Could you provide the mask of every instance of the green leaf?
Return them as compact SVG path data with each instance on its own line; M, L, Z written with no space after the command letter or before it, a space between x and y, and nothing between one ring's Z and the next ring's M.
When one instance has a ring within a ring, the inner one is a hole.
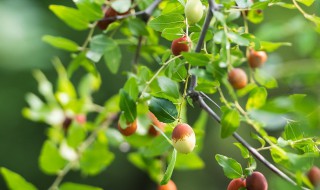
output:
M242 157L245 158L249 158L250 156L250 154L247 148L245 147L240 143L234 143L234 145L238 147L240 149Z
M87 53L86 55L87 57L88 58L95 62L98 62L101 58L105 52L109 47L110 46L114 43L113 40L105 35L96 35L91 39L90 44L90 49ZM112 47L111 48L112 50Z
M203 169L205 165L204 161L196 154L196 153L192 152L188 154L178 154L177 157L175 165L175 169L186 170L196 170ZM197 143L198 145L198 140Z
M80 167L83 174L90 175L95 175L99 173L108 166L109 166L114 159L114 154L107 149L107 144L103 143L97 141L84 151L80 159Z
M284 135L284 139L289 140L298 140L302 138L304 133L304 129L303 126L300 122L288 121L286 126L285 127L283 137Z
M293 44L286 42L274 42L260 41L261 47L261 49L266 50L264 51L272 52L283 46L290 46Z
M127 80L123 88L133 100L137 100L139 93L138 85L137 83L137 79L133 77L131 77L131 78Z
M224 138L225 138L233 134L239 126L240 124L240 116L239 112L235 109L226 109L223 113L221 119L221 137Z
M103 190L102 188L90 186L88 185L80 184L68 182L63 183L60 187L59 190Z
M7 185L10 190L37 190L37 188L32 184L26 181L23 177L16 173L11 171L10 170L3 167L1 168L1 172Z
M227 177L231 179L239 178L242 177L243 173L243 171L241 165L235 160L219 154L216 154L215 158L220 166L223 168L224 174Z
M54 14L68 25L74 29L79 30L83 30L88 29L89 25L89 21L87 20L86 16L82 14L79 10L69 7L58 5L50 5L49 8Z
M149 33L146 27L146 23L141 20L137 18L133 18L135 19L130 19L127 21L128 25L128 27L131 32L134 36L145 36L149 35Z
M261 137L258 135L254 133L250 133L250 136L254 139L260 142L262 148L263 147L266 145L266 141Z
M254 75L255 80L260 84L264 86L269 89L275 88L278 87L278 84L275 78L268 74L270 73L266 72L262 72L259 70L255 70Z
M78 0L73 2L77 3L76 4L80 12L90 21L95 21L101 19L103 17L103 13L102 9L100 5L90 0Z
M56 145L52 142L48 140L44 142L39 159L39 163L40 167L44 173L49 174L56 174L66 165L67 161L62 158Z
M261 107L265 104L267 97L267 90L263 87L256 87L256 88L252 90L250 94L246 105L246 109L248 110L253 109L257 109Z
M197 152L201 152L203 146L205 134L205 129L208 119L208 115L205 111L201 111L200 116L199 114L198 118L193 125L192 125L195 131L196 135L197 148L194 150Z
M159 183L159 182L163 176L162 177L162 172L163 166L162 161L158 159L150 158L143 157L143 155L138 153L133 153L129 154L128 158L131 163L140 169L144 171L148 172L149 175L151 179L157 183Z
M171 41L183 36L185 34L182 28L178 27L180 28L166 28L162 31L161 36L166 39L170 41Z
M75 52L79 50L79 45L75 42L66 38L58 37L47 35L46 35L42 37L42 40L47 43L54 47L68 51Z
M162 32L164 29L169 28L183 28L185 27L185 23L184 16L183 16L180 14L164 14L166 15L161 15L155 18L149 22L149 26L153 29L157 31L158 31Z
M178 115L177 109L176 108L174 104L168 100L167 99L159 98L152 97L149 104L149 110L157 117L159 121L166 123L171 123L175 121Z
M97 62L101 59L102 56L104 56L104 60L107 66L111 72L115 74L118 70L120 65L122 55L118 44L112 39L104 35L97 35L92 38L92 39L90 43L90 50L86 53L87 58L91 59L92 61Z
M167 184L171 178L173 170L174 170L174 168L177 156L177 152L174 148L173 150L170 162L165 173L163 178L160 183L162 185Z
M157 78L157 84L158 84L160 88L159 90L160 90L160 94L164 94L166 98L168 95L174 99L179 99L180 96L179 91L179 87L177 83L169 78L162 76L161 76ZM151 93L156 96L159 92L155 92L157 93Z
M307 6L311 6L315 1L316 0L296 0L299 2Z
M155 157L163 154L164 153L172 146L168 141L163 135L160 135L156 137L149 146L147 146L145 151L143 151L143 155L146 157Z
M136 104L132 97L123 89L121 89L119 93L120 97L120 107L121 111L123 111L125 117L127 122L130 123L131 123L136 119L137 115L137 109Z
M193 66L207 66L210 62L211 64L212 56L208 54L197 53L194 53L182 52L183 57Z
M73 122L69 129L68 130L67 142L69 146L73 148L77 148L82 142L85 139L86 135L85 129L81 126L80 126L74 122Z
M120 13L124 13L128 11L130 9L131 5L131 0L119 0L115 1L112 1L111 6L116 12Z
M228 34L228 38L233 42L241 46L249 46L250 42L249 40L233 32L229 32Z

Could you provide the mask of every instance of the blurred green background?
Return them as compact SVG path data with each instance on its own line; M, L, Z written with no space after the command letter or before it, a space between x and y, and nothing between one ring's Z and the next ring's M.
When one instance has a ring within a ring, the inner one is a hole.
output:
M38 158L42 144L46 137L46 125L32 122L22 118L21 110L26 104L24 97L27 92L36 92L37 85L32 75L32 70L41 69L52 82L56 75L50 60L55 56L59 56L66 64L69 60L69 54L53 48L41 41L41 37L46 34L66 37L78 42L83 42L85 33L75 32L60 21L48 10L49 3L56 4L66 4L71 5L72 1L44 0L0 0L0 114L0 167L5 167L20 174L41 189L47 189L56 177L43 174L38 167ZM263 70L272 74L279 79L279 88L270 91L270 95L288 95L294 93L306 93L319 104L320 62L319 35L312 30L312 24L307 21L295 10L289 10L273 6L265 11L265 21L259 25L250 25L251 31L263 40L276 41L287 41L293 43L293 47L283 47L274 53L270 54L268 62ZM208 123L204 149L201 155L206 164L205 169L198 171L174 171L173 177L179 189L188 190L210 190L226 189L229 180L224 175L214 158L215 153L224 154L242 161L239 150L233 145L234 139L228 138L224 140L220 139L218 123L210 119ZM155 189L155 185L149 179L147 175L130 164L127 160L125 154L115 150L117 154L114 163L100 175L93 177L86 177L74 172L69 173L65 180L98 186L108 190L122 190L126 189L139 190ZM95 102L102 104L109 97L117 92L126 78L122 75L113 76L102 63L99 67L104 82L100 92L95 95ZM270 183L270 189L279 189L279 184L286 183L271 173L262 165L258 163L258 169L265 173ZM320 7L319 0L312 7L307 9L311 13L319 13ZM191 124L194 120L193 113L199 113L198 109L191 108L189 112ZM129 56L124 56L123 65L131 61L132 53L128 52ZM2 178L0 178L0 189L6 189ZM279 135L279 129L273 129L270 134ZM244 137L248 137L248 132L239 130ZM112 84L105 82L112 80Z

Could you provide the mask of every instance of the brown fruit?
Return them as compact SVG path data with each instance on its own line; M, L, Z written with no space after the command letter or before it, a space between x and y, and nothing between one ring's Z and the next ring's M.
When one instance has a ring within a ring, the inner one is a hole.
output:
M177 188L175 184L171 179L166 185L164 185L158 186L158 190L177 190Z
M246 186L247 190L267 190L268 188L268 184L266 179L262 173L258 172L253 172L251 175L246 178Z
M316 187L320 186L320 169L318 167L314 166L309 170L309 171L307 175L308 177L308 178L312 184Z
M67 132L72 122L72 119L68 117L67 116L62 124L62 127L65 132Z
M246 74L242 69L238 68L235 68L231 70L228 75L228 80L232 86L236 89L240 89L245 87L247 85L248 79Z
M129 136L133 134L137 129L137 120L135 120L135 121L131 123L127 123L127 128L123 129L121 128L120 123L119 121L118 125L118 129L121 133L122 134L125 136Z
M189 51L189 47L190 39L186 36L184 36L175 40L173 40L171 47L171 48L173 55L177 56L181 54L181 52L187 52Z
M250 52L248 56L248 62L251 68L257 68L262 66L267 60L267 56L266 52L262 51L260 51L250 50Z
M227 188L227 190L238 190L242 187L246 187L246 185L245 180L241 178L236 178L238 179L234 179L231 181L230 182Z
M152 123L149 128L148 133L148 134L152 136L156 136L160 135L160 132L157 130L156 129L154 126L155 126L162 130L163 132L165 124L162 121L161 123L151 111L150 113L149 111L148 116L151 120Z
M109 6L105 12L103 19L99 21L98 21L97 25L101 30L105 30L110 24L116 21L115 19L107 20L103 20L104 19L117 16L118 15L124 15L129 14L130 10L124 13L119 13L112 8L110 7Z
M98 21L97 25L101 30L105 30L109 25L110 24L116 20L101 20L99 21ZM111 17L117 16L117 12L115 10L110 7L106 10L106 11L103 18L104 19Z
M186 154L192 152L195 147L196 140L194 131L193 130L188 124L184 123L180 124L178 124L174 129L172 133L172 142L174 147L178 152Z

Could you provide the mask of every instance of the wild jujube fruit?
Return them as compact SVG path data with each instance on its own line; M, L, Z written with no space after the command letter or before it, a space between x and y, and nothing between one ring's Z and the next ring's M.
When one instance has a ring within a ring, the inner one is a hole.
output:
M233 179L232 182L231 180L227 188L227 190L238 190L243 187L246 187L246 183L245 179L239 178L235 178L237 179Z
M168 180L170 181L168 183L164 185L158 186L158 190L177 190L177 188L175 184L172 180Z
M265 51L260 51L250 50L248 57L248 62L251 68L257 68L262 66L267 60L267 55Z
M309 180L313 185L313 186L318 187L320 186L320 169L318 167L314 166L309 170L309 171L307 175Z
M160 135L160 133L154 126L158 127L159 129L163 131L164 129L165 123L159 121L155 115L151 112L149 112L148 114L148 118L149 117L151 121L151 125L150 125L148 130L148 134L152 136L156 136Z
M247 85L248 79L246 73L241 69L239 68L235 68L231 70L228 74L228 80L232 86L236 89L240 89L245 87Z
M173 40L171 47L171 48L173 55L177 56L181 54L181 52L187 52L189 51L189 47L190 39L186 36L182 36L184 37L181 37L177 39Z
M258 172L253 172L251 175L246 178L246 186L247 190L266 190L268 189L268 185L267 181L265 177L262 173Z
M127 123L127 126L124 130L121 126L119 121L118 123L118 129L122 135L127 136L129 136L135 133L137 129L137 120L135 120L135 121L131 123Z
M185 15L189 24L193 24L199 22L201 19L203 15L203 6L200 0L188 0L185 6Z
M172 142L174 147L178 152L186 154L192 152L195 146L196 141L195 134L193 130L189 125L185 123L180 123L182 124L178 124L174 129L172 133Z

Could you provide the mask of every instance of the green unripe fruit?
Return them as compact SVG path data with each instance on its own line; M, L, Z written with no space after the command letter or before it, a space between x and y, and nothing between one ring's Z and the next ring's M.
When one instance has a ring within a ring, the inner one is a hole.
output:
M193 151L196 141L195 134L193 130L188 124L182 123L183 124L178 124L174 129L172 133L172 142L174 147L178 152L182 153L187 154Z
M185 7L185 15L187 18L189 24L193 24L199 22L201 19L203 15L203 6L200 0L188 0Z

